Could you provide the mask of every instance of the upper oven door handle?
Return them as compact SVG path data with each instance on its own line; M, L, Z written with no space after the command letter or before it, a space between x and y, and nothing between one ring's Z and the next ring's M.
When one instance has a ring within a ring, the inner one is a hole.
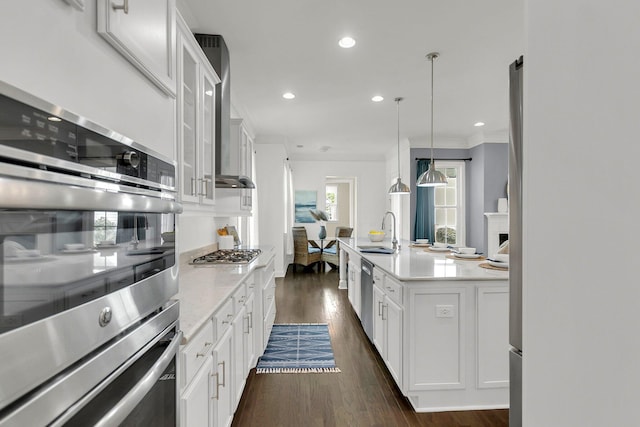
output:
M119 184L102 181L90 180L78 177L73 180L65 177L67 182L61 183L59 178L49 172L43 171L35 171L38 177L26 177L22 179L12 176L0 175L0 188L11 189L0 194L0 209L59 209L66 210L111 211L147 213L182 213L182 205L173 199L173 195L150 190L125 188ZM17 167L13 165L6 165L9 169ZM43 179L46 175L50 182Z
M167 367L176 356L183 335L182 331L178 331L167 348L142 379L98 422L93 427L102 427L120 425L126 418L146 396L161 376Z

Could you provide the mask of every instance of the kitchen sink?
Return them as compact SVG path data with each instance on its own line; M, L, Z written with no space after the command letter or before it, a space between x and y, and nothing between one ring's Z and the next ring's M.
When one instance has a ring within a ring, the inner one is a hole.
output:
M395 252L392 248L384 246L378 245L363 245L361 246L357 246L360 251L360 252L367 253L388 254L392 254Z

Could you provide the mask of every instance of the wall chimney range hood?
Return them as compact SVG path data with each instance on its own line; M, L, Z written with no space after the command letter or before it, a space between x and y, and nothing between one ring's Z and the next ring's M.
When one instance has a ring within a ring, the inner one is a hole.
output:
M230 69L229 52L223 37L219 35L194 34L195 38L221 80L216 86L215 101L216 110L215 115L216 161L215 170L215 188L224 188L251 189L256 187L249 177L240 175L239 170L231 170L232 166L228 163L234 164L236 162L223 162L224 155L230 153L230 124L231 114L230 91Z

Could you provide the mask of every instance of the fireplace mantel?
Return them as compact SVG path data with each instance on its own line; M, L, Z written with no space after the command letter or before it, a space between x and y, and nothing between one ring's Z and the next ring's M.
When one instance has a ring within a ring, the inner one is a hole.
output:
M504 240L508 239L509 227L508 213L491 212L483 214L487 217L487 256L491 257L496 253L500 245Z

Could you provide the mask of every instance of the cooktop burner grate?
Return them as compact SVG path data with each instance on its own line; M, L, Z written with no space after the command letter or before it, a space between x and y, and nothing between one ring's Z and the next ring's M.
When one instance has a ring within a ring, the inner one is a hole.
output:
M261 253L261 249L225 249L223 250L218 250L194 259L191 263L194 264L245 264L249 263Z

